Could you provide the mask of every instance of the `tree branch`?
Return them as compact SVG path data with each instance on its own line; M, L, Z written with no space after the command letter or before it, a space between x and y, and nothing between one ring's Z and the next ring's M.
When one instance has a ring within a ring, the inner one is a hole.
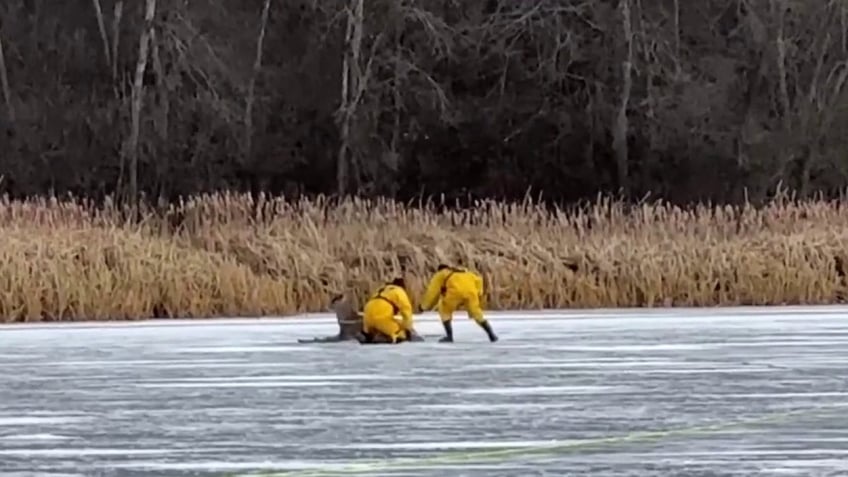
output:
M100 0L92 0L94 8L99 31L103 46L104 54L107 66L111 67L111 58L109 41L103 16Z
M679 71L680 65L680 51L681 47L680 34L680 7L679 0L674 0L673 6L674 26L674 43L676 63Z
M122 19L123 7L123 0L118 0L115 5L114 10L112 26L112 52L111 56L112 60L112 73L113 81L117 81L118 71L118 59L120 30L120 24Z

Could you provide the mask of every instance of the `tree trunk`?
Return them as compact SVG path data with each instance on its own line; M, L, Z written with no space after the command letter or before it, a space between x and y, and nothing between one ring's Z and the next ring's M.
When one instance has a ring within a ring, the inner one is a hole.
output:
M263 48L270 8L271 0L265 0L262 11L259 30L256 43L256 50L251 77L249 83L246 101L244 123L244 146L243 159L247 164L252 157L253 121L253 107L255 100L255 85L262 66Z
M626 195L629 193L628 146L627 142L628 126L628 120L627 111L631 95L632 81L633 37L631 19L630 0L620 0L620 6L622 25L622 32L625 50L625 57L622 63L622 75L619 104L612 127L613 141L613 148L616 160L617 177L620 190Z
M364 0L350 0L348 11L347 25L342 70L342 79L341 102L338 113L341 143L339 147L337 162L337 193L341 196L346 195L351 179L351 171L355 172L354 156L356 152L351 143L351 133L356 113L356 105L359 99L361 75L360 60L364 21Z
M2 85L3 94L7 109L8 114L10 121L15 121L15 113L13 104L11 91L5 59L2 37L0 37L0 85Z
M138 191L138 158L139 154L138 147L140 132L141 113L143 102L144 85L143 80L147 65L150 39L153 28L153 21L155 16L156 0L146 0L144 26L141 32L139 42L139 51L131 97L131 127L126 146L126 154L129 159L129 195L134 211L137 211Z

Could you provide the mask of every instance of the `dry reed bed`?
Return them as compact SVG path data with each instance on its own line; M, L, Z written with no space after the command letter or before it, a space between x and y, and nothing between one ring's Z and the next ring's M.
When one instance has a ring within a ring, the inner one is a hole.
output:
M775 202L761 208L700 206L688 211L660 203L629 207L606 198L570 211L550 210L530 202L511 206L486 201L467 211L439 211L441 205L425 203L410 207L386 201L349 200L338 204L325 199L289 202L275 198L222 194L191 198L175 206L145 207L139 224L124 219L125 212L110 204L99 207L81 200L42 199L26 201L0 200L0 320L17 321L268 315L324 310L329 294L345 292L360 300L377 284L403 272L416 302L437 262L461 263L482 270L489 286L487 300L490 308L661 306L701 306L747 304L833 303L845 294L842 266L846 250L848 211L844 202Z

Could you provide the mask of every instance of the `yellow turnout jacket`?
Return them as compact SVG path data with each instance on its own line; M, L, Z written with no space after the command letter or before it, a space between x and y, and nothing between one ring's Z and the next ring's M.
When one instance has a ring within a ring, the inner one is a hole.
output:
M436 304L440 297L448 294L456 296L469 296L476 295L482 297L484 290L484 285L482 277L477 273L462 267L449 267L435 273L431 279L423 297L421 303L422 310L431 310Z
M403 288L396 285L388 284L380 288L370 299L373 300L384 300L390 303L393 307L396 314L400 314L402 318L402 327L407 330L412 329L413 313L413 308L409 297L407 293Z

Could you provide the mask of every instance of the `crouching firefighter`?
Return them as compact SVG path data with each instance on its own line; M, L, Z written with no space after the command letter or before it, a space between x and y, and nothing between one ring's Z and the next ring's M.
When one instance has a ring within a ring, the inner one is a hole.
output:
M498 338L493 331L489 322L484 318L481 303L484 292L484 283L480 275L465 268L449 266L441 263L431 279L421 303L422 312L433 309L438 299L438 312L446 334L439 342L453 342L452 318L453 312L460 308L467 310L468 316L476 322L487 334L490 341L495 342Z
M403 278L398 278L383 286L367 301L363 310L362 333L368 343L385 342L394 344L406 341L420 341L421 339L415 332L413 325L412 305L405 288L405 282ZM399 313L401 320L395 318Z

